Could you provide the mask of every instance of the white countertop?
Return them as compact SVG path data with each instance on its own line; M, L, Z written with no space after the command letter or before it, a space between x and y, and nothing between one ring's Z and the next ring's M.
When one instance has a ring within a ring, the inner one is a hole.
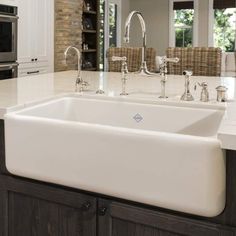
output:
M10 111L31 105L45 99L49 99L59 95L71 93L75 93L75 81L77 73L76 71L67 71L69 72L64 72L32 76L15 79L0 81L0 119L4 119L4 114ZM217 105L226 106L226 114L219 129L218 136L222 143L222 148L227 149L236 150L236 78L230 77L205 77L192 77L192 84L191 82L192 93L195 98L195 102L180 102L183 104L201 104L206 106ZM128 75L127 90L130 98L153 101L162 101L158 98L160 93L160 76L150 77L145 77L132 74ZM83 93L91 95L96 95L95 92L99 87L105 90L105 96L120 96L121 88L121 77L120 73L94 72L86 72L82 72L83 79L90 83L89 91ZM175 76L169 75L166 87L167 95L170 97L164 102L173 101L179 101L184 89L184 78L181 76ZM196 93L193 89L194 82L202 82L205 81L209 83L210 102L206 103L199 102L201 89L199 87ZM224 104L225 103L216 103L216 92L215 88L220 85L224 85L228 87L228 94L229 102Z

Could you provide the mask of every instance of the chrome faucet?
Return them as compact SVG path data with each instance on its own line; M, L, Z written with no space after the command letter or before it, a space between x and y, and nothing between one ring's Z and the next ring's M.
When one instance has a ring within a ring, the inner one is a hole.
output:
M207 82L204 82L200 83L196 83L194 87L195 92L197 88L197 85L201 87L202 89L200 99L201 102L207 102L209 101L209 97L208 84Z
M142 37L143 41L142 50L141 65L140 69L138 73L142 74L143 75L151 75L155 74L149 71L148 70L146 60L146 48L147 42L146 25L144 19L141 13L142 12L136 11L132 11L129 15L126 21L125 26L125 32L124 41L127 43L129 43L130 39L130 27L132 18L136 15L138 16L139 21L141 25L142 31Z
M161 94L159 98L169 98L166 95L166 89L167 75L168 71L167 67L168 63L177 63L179 62L179 58L167 58L165 55L163 58L162 56L160 60L159 58L160 70L160 75L162 76L161 85Z
M129 94L126 91L127 73L128 74L127 58L125 57L124 57L113 56L112 59L112 61L121 61L122 63L121 71L122 75L122 93L119 95L125 96Z
M192 71L184 71L183 74L185 77L185 91L183 95L181 96L181 100L184 101L193 101L194 99L194 98L191 93L190 90L190 78L192 75Z
M89 85L88 82L84 81L81 76L81 54L78 48L77 48L73 46L68 46L70 47L67 47L64 53L65 58L67 61L67 56L69 51L72 50L73 50L77 53L78 61L78 73L75 85L76 89L76 93L77 91L81 92L84 91L87 86Z

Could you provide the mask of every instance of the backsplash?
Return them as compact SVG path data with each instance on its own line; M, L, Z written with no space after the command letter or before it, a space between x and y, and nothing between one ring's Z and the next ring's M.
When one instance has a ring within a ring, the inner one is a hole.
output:
M56 0L55 3L55 71L61 71L75 69L77 65L77 60L76 56L68 57L68 65L65 64L64 53L66 47L72 45L77 47L81 50L82 34L82 18L83 0Z

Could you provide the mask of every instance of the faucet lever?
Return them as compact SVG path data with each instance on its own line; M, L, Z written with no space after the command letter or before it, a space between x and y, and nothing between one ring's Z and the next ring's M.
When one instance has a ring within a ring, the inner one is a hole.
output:
M162 76L161 85L161 94L159 98L163 98L164 99L168 98L168 96L166 96L166 89L167 75L168 71L167 67L168 63L177 63L179 62L179 58L175 57L177 58L168 58L165 56L160 58L159 57L160 71L160 75Z
M127 59L124 55L123 57L116 56L112 56L112 61L125 61L126 63Z

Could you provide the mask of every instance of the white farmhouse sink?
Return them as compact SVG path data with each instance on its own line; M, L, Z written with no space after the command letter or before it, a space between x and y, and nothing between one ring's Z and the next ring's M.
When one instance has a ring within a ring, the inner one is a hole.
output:
M72 187L152 205L193 214L210 217L216 216L223 211L225 204L225 158L220 143L215 137L225 110L219 107L209 108L197 108L130 102L124 100L87 98L83 97L64 97L58 99L15 112L7 114L5 118L6 150L6 163L8 171L16 175Z

